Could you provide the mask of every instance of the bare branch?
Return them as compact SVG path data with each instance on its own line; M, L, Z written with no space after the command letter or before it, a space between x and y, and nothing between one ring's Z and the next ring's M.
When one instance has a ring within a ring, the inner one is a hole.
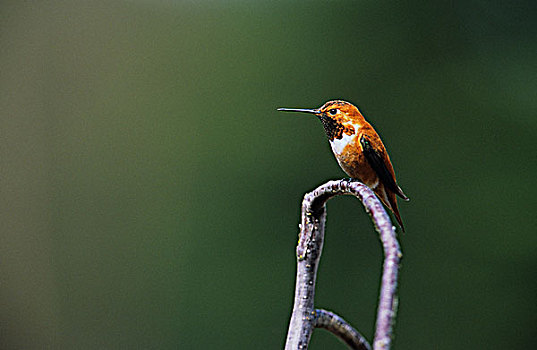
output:
M373 349L378 350L389 350L391 343L392 325L395 317L397 276L401 253L395 234L395 230L386 211L374 193L365 184L352 180L344 180L330 181L320 186L313 191L305 195L302 204L302 214L297 252L297 270L294 305L289 327L285 350L307 349L315 323L314 296L317 267L321 256L324 237L324 228L326 217L325 204L332 197L346 194L355 196L360 200L371 217L379 234L382 243L385 256L377 316L376 327Z
M355 329L342 318L334 313L323 309L314 310L316 314L315 321L315 328L323 328L329 331L335 335L348 345L352 350L371 350L371 347L367 340Z

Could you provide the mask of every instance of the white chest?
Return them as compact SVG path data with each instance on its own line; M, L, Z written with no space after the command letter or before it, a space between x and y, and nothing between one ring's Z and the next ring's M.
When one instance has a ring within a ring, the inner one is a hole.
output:
M343 137L340 139L336 139L336 138L330 141L330 143L332 150L335 155L341 155L345 147L350 143L354 142L354 140L355 136L358 131L359 127L359 125L351 124L354 128L355 132L351 135L350 135L343 133Z

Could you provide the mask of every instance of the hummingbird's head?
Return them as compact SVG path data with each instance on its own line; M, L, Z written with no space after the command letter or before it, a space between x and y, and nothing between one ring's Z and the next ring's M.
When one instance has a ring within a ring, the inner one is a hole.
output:
M345 134L349 136L355 134L358 128L363 125L364 119L357 107L348 102L340 100L333 100L316 109L278 108L278 111L299 112L314 114L321 120L325 131L330 141L337 139L341 139Z

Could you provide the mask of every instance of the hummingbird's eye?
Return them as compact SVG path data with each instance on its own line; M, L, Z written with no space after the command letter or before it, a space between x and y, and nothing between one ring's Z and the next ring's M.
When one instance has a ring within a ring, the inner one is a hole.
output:
M331 109L328 111L330 115L336 115L338 111L337 109Z

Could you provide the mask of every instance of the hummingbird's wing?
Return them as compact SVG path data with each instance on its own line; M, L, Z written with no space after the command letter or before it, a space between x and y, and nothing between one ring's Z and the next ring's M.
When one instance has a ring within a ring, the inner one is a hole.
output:
M386 188L395 193L403 199L408 200L408 197L403 192L396 182L394 173L392 167L386 164L385 159L389 162L385 153L384 152L383 147L375 147L369 137L364 134L360 138L360 144L364 154L371 167L375 171Z

